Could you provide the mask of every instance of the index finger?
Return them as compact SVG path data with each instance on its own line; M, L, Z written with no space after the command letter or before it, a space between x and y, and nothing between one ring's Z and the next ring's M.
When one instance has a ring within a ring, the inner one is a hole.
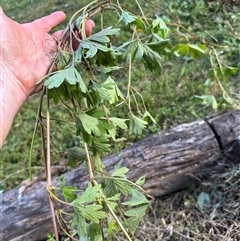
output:
M51 29L55 27L63 21L64 21L66 17L65 13L61 11L57 11L49 15L36 20L32 22L35 25L39 28L42 28L44 31L49 32Z

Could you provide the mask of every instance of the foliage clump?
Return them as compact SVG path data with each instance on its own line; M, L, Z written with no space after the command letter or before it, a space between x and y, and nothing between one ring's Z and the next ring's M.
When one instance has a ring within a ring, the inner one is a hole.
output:
M129 240L135 237L134 232L148 207L148 201L142 188L143 180L139 180L135 183L127 180L127 169L119 165L112 173L106 172L101 157L122 146L122 141L129 141L132 133L136 138L159 128L154 125L156 119L162 129L181 122L189 121L193 118L202 116L213 108L217 111L227 108L238 108L239 102L238 86L234 80L239 72L239 36L236 31L239 16L234 8L232 12L226 12L222 6L212 2L202 1L196 2L179 0L168 2L167 6L156 1L144 3L134 2L134 7L114 1L106 2L94 1L80 10L70 19L64 34L59 41L59 48L53 59L53 64L58 66L59 71L54 73L50 72L43 80L45 88L42 94L37 119L42 131L35 129L35 134L41 132L45 154L45 166L49 173L53 151L52 145L58 149L58 140L67 136L68 143L64 143L65 147L59 146L60 150L64 149L64 156L68 156L68 165L74 167L80 162L87 163L90 178L88 186L83 193L73 187L68 187L62 175L60 187L51 187L51 177L48 173L48 191L55 204L59 220L65 233L73 238L77 235L83 239L97 240L101 237L111 239L121 231ZM86 37L84 31L84 23L90 16L97 19L99 27L92 36ZM65 215L59 207L59 203L72 206L74 211L71 226L65 226ZM123 213L117 208L123 196L129 197L121 206L130 208ZM146 9L150 6L154 6L154 10L146 15L141 6L145 5ZM109 24L106 17L112 15L118 20ZM79 41L76 50L71 44L73 38ZM209 27L209 17L214 24L214 31ZM66 134L58 133L62 125ZM56 109L61 108L61 114L54 113ZM120 213L120 218L114 215ZM149 130L146 124L150 124ZM69 126L73 127L70 131Z

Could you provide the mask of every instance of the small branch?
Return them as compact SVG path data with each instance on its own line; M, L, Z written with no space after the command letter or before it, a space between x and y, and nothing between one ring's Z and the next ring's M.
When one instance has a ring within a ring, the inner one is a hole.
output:
M86 143L84 141L84 147L86 154L87 161L88 165L89 175L90 180L94 182L94 185L98 184L97 183L95 180L93 172L93 168L91 158L89 154L88 147Z

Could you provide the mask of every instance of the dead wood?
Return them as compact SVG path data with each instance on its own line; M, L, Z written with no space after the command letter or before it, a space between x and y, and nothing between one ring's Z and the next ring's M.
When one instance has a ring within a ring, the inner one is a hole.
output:
M214 174L224 171L225 167L240 162L240 111L233 111L235 112L226 113L209 117L204 120L200 120L187 124L183 124L166 131L161 131L142 140L121 151L118 156L110 156L104 159L105 165L109 171L123 158L123 165L129 168L128 178L134 181L142 176L146 176L145 190L150 194L157 197L183 189L193 183L200 182ZM45 238L48 232L52 232L52 225L46 189L46 181L39 181L27 186L23 186L5 193L2 196L2 204L1 209L2 219L2 223L0 227L0 237L3 236L5 241L26 241L41 240ZM80 189L84 189L88 181L88 174L86 169L80 167L66 173L67 184L76 186ZM59 185L55 179L54 185Z

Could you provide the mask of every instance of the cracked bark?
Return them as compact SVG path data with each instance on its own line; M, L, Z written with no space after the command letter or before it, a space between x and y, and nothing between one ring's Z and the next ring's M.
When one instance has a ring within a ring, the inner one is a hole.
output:
M140 141L121 151L118 156L110 156L104 159L105 165L110 172L118 162L123 158L123 165L129 168L128 178L134 181L142 176L146 176L146 182L143 188L151 195L157 197L183 189L193 183L200 182L208 178L211 174L223 172L226 166L233 165L240 162L240 111L235 111L213 116L187 124L183 124L163 132L159 132ZM22 240L27 241L40 240L45 238L47 233L52 232L52 224L50 215L45 181L39 181L25 188L21 187L2 194L2 205L0 210L2 214L2 224L0 227L0 234L8 241L18 241ZM67 184L76 186L80 189L84 189L88 181L88 173L84 168L80 167L66 173L67 180ZM55 179L54 185L59 185Z

